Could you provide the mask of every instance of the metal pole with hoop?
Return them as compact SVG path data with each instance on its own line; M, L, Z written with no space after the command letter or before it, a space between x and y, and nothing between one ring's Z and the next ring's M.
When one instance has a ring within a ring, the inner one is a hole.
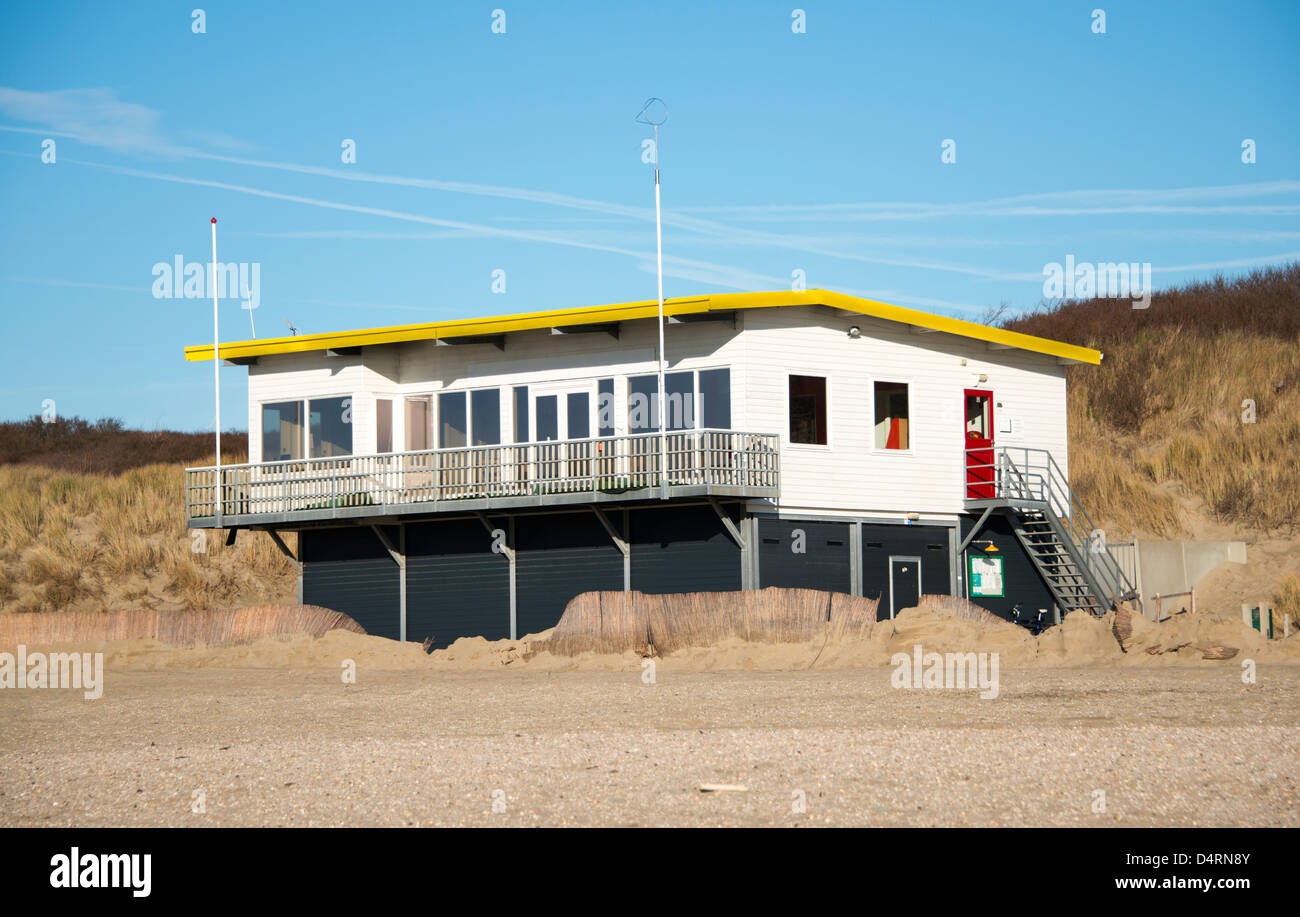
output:
M659 127L667 120L667 105L658 97L650 97L644 104L634 120L652 126L654 133L654 183L655 195L658 294L658 342L659 346L657 413L660 436L660 481L661 499L668 499L667 462L667 443L666 438L667 418L665 410L665 377L666 357L665 350L661 204Z

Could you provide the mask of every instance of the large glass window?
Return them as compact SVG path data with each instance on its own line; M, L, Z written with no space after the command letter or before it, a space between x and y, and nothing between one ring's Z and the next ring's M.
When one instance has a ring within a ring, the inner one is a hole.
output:
M667 417L667 429L672 430L695 429L694 393L695 373L689 372L666 373L665 378L665 410Z
M291 401L285 402L264 404L262 408L262 461L294 460L303 458L302 402Z
M467 446L467 423L466 392L445 392L438 395L439 448L454 448Z
M909 400L907 383L874 382L874 440L876 449L906 450L910 448L909 411Z
M501 441L501 417L500 404L501 398L499 389L474 390L471 394L471 432L473 445L498 445Z
M352 455L353 448L352 397L336 397L335 398L313 399L309 402L310 440L310 457L314 458L345 455Z
M700 370L699 375L699 390L701 425L707 429L731 429L731 405L730 372L727 368L711 370Z
M790 443L828 445L826 382L825 377L792 375L789 378L789 439Z

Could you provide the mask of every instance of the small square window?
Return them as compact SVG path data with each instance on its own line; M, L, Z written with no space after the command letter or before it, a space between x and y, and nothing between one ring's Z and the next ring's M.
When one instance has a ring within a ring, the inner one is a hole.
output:
M826 382L825 377L790 375L789 380L789 438L791 443L823 445L828 445Z
M909 408L909 395L907 383L874 382L874 443L876 449L905 450L910 449Z

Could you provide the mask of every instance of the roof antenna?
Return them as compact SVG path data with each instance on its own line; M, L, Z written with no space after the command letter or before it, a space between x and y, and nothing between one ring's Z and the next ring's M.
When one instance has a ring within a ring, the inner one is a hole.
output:
M292 336L297 336L299 329L292 324L288 318L284 319L286 325L290 331Z
M654 133L654 182L655 194L658 293L658 328L659 350L658 373L658 421L660 436L660 499L668 499L667 458L667 417L665 411L665 371L664 300L663 287L659 128L666 120L669 111L661 98L649 97L634 119L638 122L652 126Z

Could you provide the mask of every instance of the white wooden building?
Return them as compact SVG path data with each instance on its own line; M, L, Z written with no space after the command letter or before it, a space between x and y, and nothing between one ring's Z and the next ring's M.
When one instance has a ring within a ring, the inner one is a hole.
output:
M646 302L222 344L220 358L249 367L249 464L222 468L220 501L214 469L189 469L187 511L190 526L298 532L303 599L353 614L371 633L444 644L461 635L514 636L552 626L570 597L588 589L634 588L650 593L795 585L881 597L882 615L907 607L923 592L958 593L1020 620L1082 608L1100 610L1130 590L1069 489L1065 365L1100 363L1098 351L821 290L676 298L666 303L666 431L658 425L657 302ZM189 360L213 359L209 344L186 349Z

